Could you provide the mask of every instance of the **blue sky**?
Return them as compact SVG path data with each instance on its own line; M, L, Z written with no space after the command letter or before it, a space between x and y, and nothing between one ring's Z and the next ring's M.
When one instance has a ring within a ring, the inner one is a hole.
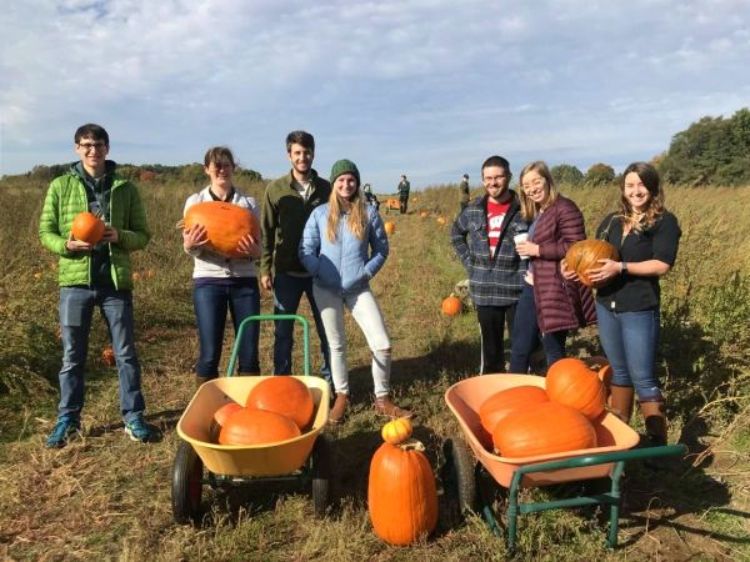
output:
M534 159L575 164L584 171L595 162L607 162L619 170L633 160L648 159L667 148L672 136L703 115L728 117L750 101L750 0L647 0L471 1L203 0L199 1L73 0L64 1L21 0L6 2L0 15L0 174L22 173L37 165L75 160L71 136L78 125L91 121L104 125L112 137L110 156L118 162L176 164L200 161L209 145L230 145L241 164L271 178L287 172L284 138L291 129L305 129L316 135L316 169L326 177L334 160L348 157L357 163L364 179L380 192L394 190L400 173L407 173L414 188L457 181L465 171L476 185L482 160L493 153L508 157L515 171Z

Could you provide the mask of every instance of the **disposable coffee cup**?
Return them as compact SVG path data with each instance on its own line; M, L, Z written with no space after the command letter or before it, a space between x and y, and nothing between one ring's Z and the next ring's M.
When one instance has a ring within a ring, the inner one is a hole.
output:
M526 242L528 239L529 235L527 232L523 232L518 234L513 237L515 244L520 244L518 243ZM520 256L521 260L525 260L529 259L529 256Z

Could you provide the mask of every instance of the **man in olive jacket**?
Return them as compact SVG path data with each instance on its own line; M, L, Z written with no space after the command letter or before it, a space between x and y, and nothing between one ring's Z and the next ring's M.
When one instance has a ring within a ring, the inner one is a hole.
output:
M99 307L107 323L118 370L121 414L125 423L125 432L133 440L143 442L151 440L152 430L143 420L145 404L141 389L141 371L135 348L131 270L129 252L145 248L150 238L144 210L136 186L116 173L116 163L105 159L109 151L109 137L105 129L95 124L86 124L77 129L74 139L80 161L72 165L69 171L53 180L46 195L39 228L40 240L45 247L60 257L58 263L60 292L59 313L63 351L63 364L59 373L60 399L57 422L47 440L47 447L65 447L69 438L81 431L80 418L84 402L84 373L93 309ZM107 223L100 243L92 244L74 238L71 233L72 222L79 213L89 211L102 218Z
M314 208L328 202L331 190L329 182L319 176L312 166L315 147L314 137L306 131L293 131L287 136L286 143L287 152L292 168L288 174L270 183L264 193L261 217L261 286L268 291L274 291L274 314L296 314L303 293L307 296L313 315L320 341L323 360L321 374L331 385L329 346L312 290L312 278L299 260L298 249L305 224ZM274 359L274 374L291 374L293 339L293 321L282 320L275 322Z

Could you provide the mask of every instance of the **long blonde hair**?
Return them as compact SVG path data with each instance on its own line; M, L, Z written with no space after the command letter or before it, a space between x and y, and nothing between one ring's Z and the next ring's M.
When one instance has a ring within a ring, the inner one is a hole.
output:
M522 218L529 223L545 208L549 207L557 198L559 194L557 190L551 173L547 165L544 161L535 161L528 164L522 169L519 179L519 188L521 211ZM523 179L526 174L533 171L537 172L545 181L545 191L547 196L541 205L534 202L525 192L523 188Z
M659 174L654 166L645 162L636 162L629 165L622 173L620 211L624 226L629 226L632 230L639 232L652 227L665 211L664 202L664 194L661 188ZM646 210L642 213L636 213L624 194L625 177L630 173L636 173L650 194L650 198L646 205Z
M357 190L349 202L348 217L347 221L350 231L359 239L363 241L365 234L368 216L365 204L365 199L358 183ZM329 210L327 224L327 237L330 242L335 242L339 221L347 206L345 200L338 195L333 187L329 199Z

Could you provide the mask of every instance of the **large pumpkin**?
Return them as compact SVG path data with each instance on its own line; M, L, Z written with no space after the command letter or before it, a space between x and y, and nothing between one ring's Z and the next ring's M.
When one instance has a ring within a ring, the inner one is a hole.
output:
M591 370L584 361L574 358L563 358L552 364L548 370L546 378L546 389L550 400L574 408L592 420L599 416L605 410L606 396L606 389L599 377L597 372Z
M448 316L455 316L461 313L462 308L462 304L460 299L455 296L451 295L443 300L441 306L442 313Z
M260 230L258 221L251 211L240 206L225 202L215 201L196 203L187 209L182 224L186 230L194 225L199 224L206 228L208 243L213 250L226 257L233 258L246 257L237 251L237 247L240 240L248 234L252 235L256 241L260 242Z
M398 445L387 443L382 444L373 456L370 466L368 490L368 506L370 517L375 533L384 541L393 545L408 545L433 531L436 525L438 516L438 504L435 479L429 462L423 453L424 447L419 441L411 440Z
M92 213L88 212L81 212L74 217L71 227L71 233L74 239L80 241L95 245L102 239L105 229L105 223L98 217Z
M596 447L596 432L590 421L575 409L553 402L546 402L518 410L498 422L493 432L493 444L499 455L506 457L522 457L543 455Z
M245 405L250 408L256 408L270 411L287 416L294 421L301 430L306 430L313 420L314 404L310 388L298 379L288 376L274 376L260 382L251 389Z
M591 269L600 267L602 265L599 260L604 259L619 260L619 255L617 249L607 241L594 239L589 239L576 242L567 251L565 257L567 268L575 271L582 283L589 287L598 287L607 283L605 282L593 283L587 275L587 271Z
M498 392L492 395L483 402L479 410L481 425L489 435L492 435L494 429L497 424L508 415L519 409L525 408L535 404L549 401L549 397L544 389L540 387L528 385L523 385L510 388Z
M218 443L225 445L256 445L272 443L282 441L296 437L301 434L300 429L290 418L273 412L251 408L243 408L228 416L219 434Z

